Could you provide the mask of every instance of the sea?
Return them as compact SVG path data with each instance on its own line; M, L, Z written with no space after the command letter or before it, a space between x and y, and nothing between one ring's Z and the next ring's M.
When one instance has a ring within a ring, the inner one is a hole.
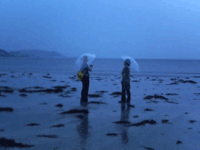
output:
M76 75L77 71L76 58L41 58L9 57L0 57L0 72L18 72L41 73L46 73L65 74ZM132 68L131 69L131 74L135 76L200 76L200 60L189 60L169 59L136 59L140 69L139 73ZM93 63L93 69L92 74L97 75L120 75L123 68L123 59L111 59L105 58L107 59L96 59Z

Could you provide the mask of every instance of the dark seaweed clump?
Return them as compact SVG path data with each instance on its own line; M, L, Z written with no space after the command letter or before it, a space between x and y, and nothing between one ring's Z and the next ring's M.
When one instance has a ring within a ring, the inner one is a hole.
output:
M99 94L98 94L88 94L88 97L93 98L98 98L103 96Z
M135 105L129 104L126 105L131 108L135 108Z
M141 82L138 80L132 80L132 82Z
M9 107L0 107L0 112L5 112L3 111L9 112L13 112L15 110L13 108Z
M189 120L190 123L194 123L198 121L195 120Z
M154 110L147 108L143 111L154 111Z
M40 126L40 124L34 123L30 123L30 124L25 125L27 126Z
M118 136L118 134L116 133L108 133L105 135L110 136Z
M61 108L62 106L63 108L63 104L58 104L54 106Z
M0 86L0 94L1 92L4 93L13 93L15 91L13 89L7 86Z
M136 115L134 116L132 117L134 118L138 118L140 116Z
M47 76L43 76L43 78L51 79L53 77Z
M197 82L192 80L184 80L180 79L180 80L174 82L168 85L175 85L181 83L186 83L197 84Z
M136 123L131 124L128 126L137 126L135 127L141 126L145 126L146 124L155 125L156 123L156 121L154 120L144 120L144 121Z
M162 119L162 123L169 123L169 120L165 120L167 119L163 120Z
M94 93L100 93L101 94L109 92L107 91L97 91Z
M58 136L56 135L37 135L37 137L52 138L58 138Z
M178 140L176 143L177 144L182 144L182 142Z
M29 87L18 90L19 92L24 93L59 93L64 92L62 91L68 87L70 86L67 85L65 86L55 86L52 88L48 88L46 89L42 87Z
M149 150L155 150L152 148L143 146L144 149Z
M166 97L155 94L154 95L150 95L143 98L143 99L147 100L154 99L159 99L168 100L168 98L166 98Z
M99 101L91 101L87 103L91 104L107 104L107 103Z
M179 95L176 93L168 93L166 94L167 96L172 95Z
M11 148L12 147L25 148L29 148L34 146L35 145L30 145L14 142L16 141L12 139L0 138L0 147Z
M88 114L90 112L86 109L80 109L82 110L75 109L71 109L73 110L65 111L59 114L72 114L79 113Z
M130 124L130 121L116 121L112 123L119 124Z
M59 125L54 125L49 128L58 128L66 126L63 124L57 124Z
M0 92L0 97L6 97L6 95L2 95Z
M165 100L165 102L173 104L179 104L179 103L167 100L169 99L167 98L166 97L155 94L154 95L150 95L143 98L145 100L150 100L150 102L157 103L159 102L151 99L161 99Z

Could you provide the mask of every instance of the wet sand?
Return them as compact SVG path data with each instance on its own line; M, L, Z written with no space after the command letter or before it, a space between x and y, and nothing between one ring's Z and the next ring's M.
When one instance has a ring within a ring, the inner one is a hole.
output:
M54 149L59 150L76 149L85 150L118 149L157 150L167 149L186 150L196 150L200 149L199 138L200 140L200 115L200 96L199 87L200 78L196 76L179 77L165 76L131 76L131 107L126 104L119 103L121 91L120 75L108 75L96 76L91 74L89 94L89 102L86 107L80 106L81 82L77 81L77 78L71 75L43 74L28 72L21 73L9 72L4 72L0 74L0 116L1 120L0 125L0 149L20 149L25 148L31 150L36 150L41 149L45 150Z

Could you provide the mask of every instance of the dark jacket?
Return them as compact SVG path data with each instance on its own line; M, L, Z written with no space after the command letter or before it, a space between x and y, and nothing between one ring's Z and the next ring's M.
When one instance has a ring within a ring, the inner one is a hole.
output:
M80 70L84 75L85 77L89 77L90 76L89 71L91 71L91 69L88 65L87 63L83 63L80 69Z
M131 83L130 82L130 70L129 66L126 65L123 69L122 72L122 81L127 82Z
M125 65L125 66L122 71L122 85L125 90L129 90L130 88L130 70L129 66Z

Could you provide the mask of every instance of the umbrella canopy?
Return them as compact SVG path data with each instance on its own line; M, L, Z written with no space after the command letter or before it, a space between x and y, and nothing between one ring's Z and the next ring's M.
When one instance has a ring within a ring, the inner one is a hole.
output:
M96 55L95 54L85 53L79 57L76 61L76 64L79 69L80 69L81 65L85 62L89 65L91 65L96 57Z
M139 71L139 66L137 62L132 58L128 56L122 56L121 58L128 63L130 63L130 67L134 68L138 73Z

